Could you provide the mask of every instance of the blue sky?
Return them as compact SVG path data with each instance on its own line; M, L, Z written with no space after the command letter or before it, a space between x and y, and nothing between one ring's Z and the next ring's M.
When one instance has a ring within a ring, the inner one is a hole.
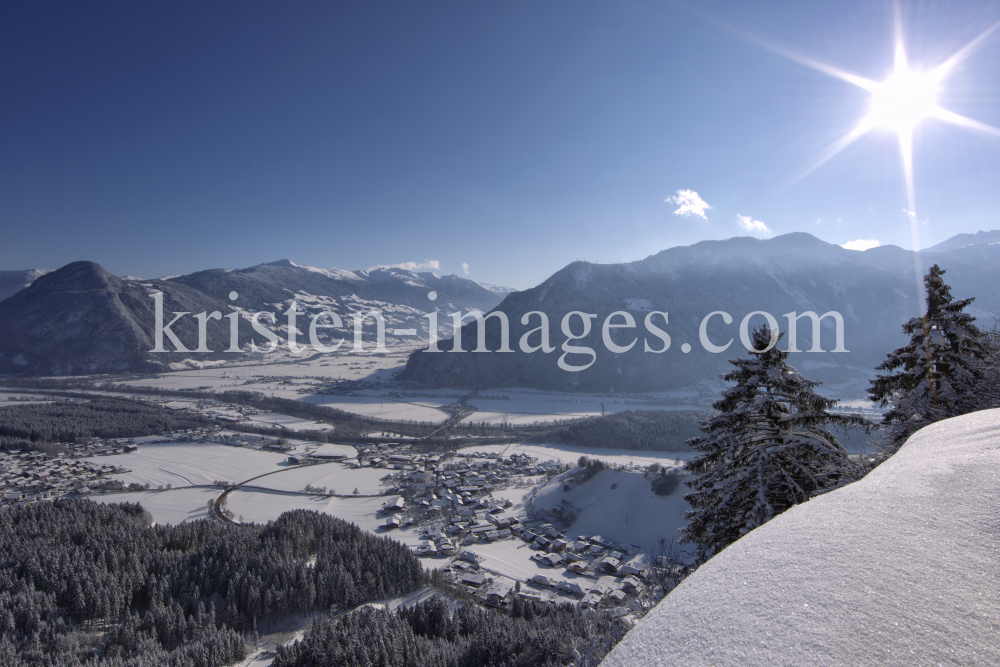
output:
M751 233L760 237L802 230L839 245L860 238L911 247L908 201L896 134L878 127L797 183L805 167L868 113L872 93L762 48L767 42L880 82L893 68L893 10L890 2L699 2L697 13L677 4L639 0L611 2L48 3L5 3L0 19L0 269L55 268L78 259L96 260L115 273L150 277L216 267L241 267L282 258L315 266L354 269L386 264L435 262L438 271L521 288L536 284L570 261L631 262L672 246ZM928 119L913 130L914 182L920 242L924 248L959 233L1000 227L1000 137ZM901 11L909 61L914 69L934 67L1000 18L996 2L903 2ZM940 105L983 123L1000 128L1000 30L957 66L937 92ZM679 190L695 192L709 207L701 215L676 215Z

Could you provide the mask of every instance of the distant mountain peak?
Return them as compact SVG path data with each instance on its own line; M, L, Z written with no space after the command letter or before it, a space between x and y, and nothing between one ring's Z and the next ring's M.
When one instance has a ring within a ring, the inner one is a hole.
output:
M485 289L491 292L504 295L519 291L515 288L479 282L478 284Z
M31 285L36 279L52 271L45 269L39 269L16 270L12 270L0 271L0 302Z
M105 289L110 286L119 284L123 281L109 272L102 265L89 261L75 261L59 269L48 273L35 280L32 286L36 288L59 289L74 291L85 291Z
M942 252L946 252L972 245L989 245L1000 243L1000 230L985 231L981 230L973 234L969 233L958 234L938 244L924 249L923 252L933 253Z

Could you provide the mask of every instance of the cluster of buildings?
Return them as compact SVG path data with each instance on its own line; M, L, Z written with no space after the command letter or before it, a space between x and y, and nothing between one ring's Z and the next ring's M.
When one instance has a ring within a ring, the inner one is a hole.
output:
M439 515L443 509L451 514L443 526L438 522L434 528L425 528L422 535L427 542L416 553L421 556L453 555L458 544L470 545L479 542L492 542L513 537L512 527L519 523L517 517L504 513L513 505L510 501L497 501L490 497L472 498L467 491L463 495L449 493L433 500L421 499L417 505L418 509L428 510L434 515ZM403 498L399 498L383 507L383 512L390 515L384 526L388 529L413 525L414 519L402 519L400 514L408 509ZM451 503L461 503L457 509L451 507Z
M388 443L384 445L372 445L362 451L360 458L363 465L406 471L400 481L400 489L404 494L408 492L418 496L430 489L435 492L465 492L488 491L499 486L505 486L519 478L536 477L560 471L562 465L554 461L539 462L534 458L524 454L515 454L505 458L492 454L452 454L444 461L440 455L426 456L409 454L391 446L397 443Z
M62 456L50 459L44 453L12 451L0 453L0 505L8 506L72 495L82 496L90 493L92 489L102 486L111 475L130 471L119 467L81 461Z
M629 595L639 598L646 590L651 571L640 546L614 543L598 535L591 536L581 535L569 538L549 524L543 524L537 527L518 527L518 536L536 552L530 559L544 567L564 570L564 576L575 576L577 583L570 583L566 579L538 574L528 582L542 589L553 589L580 599L580 604L591 607L624 603Z
M439 535L425 535L425 539L417 546L412 548L413 552L419 557L431 557L436 556L449 557L455 555L460 547L456 540Z
M502 608L509 608L516 595L524 599L542 602L560 599L587 608L599 608L617 610L620 616L626 614L633 603L640 603L652 588L650 581L651 571L637 553L624 566L619 560L617 566L612 567L604 559L610 556L591 559L585 573L574 572L573 578L549 577L540 573L522 584L508 577L498 576L482 568L480 557L467 549L441 571L452 583L463 587L483 603ZM586 542L592 546L600 546L588 540L576 540ZM631 548L619 554L625 558Z
M398 450L399 443L387 443L383 445L375 445L371 444L359 450L359 459L360 465L375 468L390 469L404 471L426 471L427 466L433 471L440 461L441 457L436 455L430 457L405 453Z
M650 571L639 546L613 543L599 535L569 537L549 523L531 522L526 526L511 510L513 502L494 498L492 492L496 487L559 470L563 464L539 461L521 453L508 458L479 454L446 459L395 454L380 456L387 466L401 465L397 495L382 506L386 529L402 528L427 521L430 525L421 531L421 542L411 548L417 556L452 558L441 570L453 584L462 586L484 604L507 609L516 596L542 601L561 599L586 607L616 609L628 614L630 601L643 599L650 590ZM462 547L513 539L529 545L540 574L521 582L482 569L478 556ZM543 572L549 568L560 570L548 577Z
M221 427L214 425L210 427L194 429L183 429L172 431L163 431L161 439L149 441L151 444L156 443L183 442L205 442L212 441L217 434Z
M639 600L649 587L646 580L635 575L625 576L604 575L594 579L581 578L573 581L551 579L539 574L528 581L533 586L522 591L522 595L527 598L545 600L547 591L552 590L561 595L575 599L579 606L587 608L612 608L626 606L633 600Z
M389 529L431 521L438 527L426 534L429 544L420 550L420 555L451 555L454 545L496 541L514 536L513 528L518 524L518 518L505 513L514 504L508 500L498 500L491 495L493 490L558 470L560 464L553 462L538 463L536 459L523 454L502 458L494 454L451 455L444 461L440 455L424 456L396 452L389 455L373 447L361 454L363 462L374 467L382 467L399 470L396 492L400 494L397 506L383 508L383 512L390 515L383 527Z
M216 432L207 437L207 441L238 447L244 447L254 449L279 453L286 453L292 451L294 447L280 442L277 438L245 433L230 433Z
M125 454L137 451L137 447L132 439L109 439L93 438L86 442L80 443L65 443L60 445L68 450L69 456L76 458L83 458L95 456L107 456Z
M238 404L224 403L205 410L202 414L221 421L238 422L249 421L250 417L261 414L261 411L255 408Z

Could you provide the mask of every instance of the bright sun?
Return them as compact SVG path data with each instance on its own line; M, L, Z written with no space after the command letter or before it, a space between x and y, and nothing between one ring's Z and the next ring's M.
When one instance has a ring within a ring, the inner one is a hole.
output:
M916 127L925 119L930 118L1000 137L1000 129L953 112L938 105L939 88L951 72L985 42L994 33L1000 31L1000 20L996 21L939 65L928 71L914 70L909 67L903 38L902 15L899 0L894 0L894 65L892 73L884 80L880 82L856 75L833 66L764 41L757 41L760 45L780 55L869 91L872 96L869 112L847 133L828 147L791 182L794 183L812 173L874 128L884 128L897 134L907 197L906 212L910 220L911 237L914 249L919 249L918 224L914 179L913 140ZM923 291L918 255L914 255L917 295Z
M870 115L871 124L899 132L908 132L923 119L936 113L937 81L933 75L913 71L904 65L898 69L883 82L874 88Z
M1000 20L995 22L939 65L927 71L910 69L903 38L901 10L898 0L894 5L895 42L893 71L886 79L880 82L850 73L836 67L767 43L762 45L788 58L869 91L872 96L869 112L850 131L827 148L793 180L797 181L810 174L874 128L880 127L892 131L898 136L907 193L908 210L914 218L916 209L913 172L913 137L916 126L925 119L929 118L999 136L1000 129L966 117L938 105L939 88L951 72L977 49L994 33L1000 31ZM913 234L916 234L915 225L911 224Z

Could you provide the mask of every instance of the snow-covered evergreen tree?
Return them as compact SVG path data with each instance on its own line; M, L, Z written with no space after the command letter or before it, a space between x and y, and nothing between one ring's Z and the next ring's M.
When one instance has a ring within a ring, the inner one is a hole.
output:
M713 406L719 414L701 423L704 435L687 442L702 454L686 465L697 476L687 484L694 490L685 496L693 509L687 513L688 524L682 531L682 541L696 543L703 558L715 554L746 533L794 505L860 477L861 471L827 427L831 424L869 428L871 423L859 416L830 414L829 409L838 402L815 393L814 388L820 383L806 379L786 363L788 352L776 347L781 336L764 326L754 331L751 358L730 360L735 369L721 378L734 383Z
M869 396L883 407L892 406L883 417L883 423L892 426L889 437L891 445L898 448L913 432L926 425L946 418L971 412L981 407L976 392L983 378L982 332L973 324L975 318L963 311L975 298L953 300L950 288L943 280L944 270L935 264L924 278L927 295L927 311L923 317L916 317L903 325L903 331L911 337L908 344L893 351L875 370L888 371L871 381Z
M995 408L1000 407L1000 321L995 320L991 328L982 331L983 336L981 340L982 352L981 364L982 376L977 392L977 401L981 409Z

